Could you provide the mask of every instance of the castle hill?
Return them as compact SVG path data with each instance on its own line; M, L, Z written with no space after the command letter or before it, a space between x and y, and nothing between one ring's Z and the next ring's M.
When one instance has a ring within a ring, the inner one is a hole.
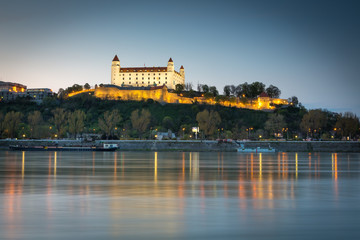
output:
M26 140L40 139L53 141L79 139L82 143L103 140L190 140L194 141L211 140L221 141L225 139L228 144L219 149L224 151L235 150L239 145L235 142L244 140L261 141L264 145L266 141L333 141L338 140L351 141L359 139L359 118L351 112L337 113L322 109L307 110L294 95L286 99L280 98L281 90L273 85L266 86L260 82L249 83L245 82L238 85L224 85L222 95L215 86L187 83L185 77L185 69L182 64L178 72L174 67L174 62L171 57L165 67L124 67L116 54L111 63L110 79L92 87L87 83L83 86L76 84L65 89L61 89L56 93L47 88L30 89L19 83L1 82L1 101L0 105L1 137L8 139ZM127 148L146 149L153 149L153 145L141 147L138 143ZM314 148L306 145L299 149L310 151ZM286 151L291 151L293 147L283 147ZM188 146L181 146L180 149L193 148ZM4 141L2 145L7 146L9 142ZM165 145L164 149L171 149Z
M360 199L360 80L360 1L351 0L313 1L256 0L190 1L74 1L19 0L0 3L0 240L117 240L203 240L285 240L326 240L359 239Z

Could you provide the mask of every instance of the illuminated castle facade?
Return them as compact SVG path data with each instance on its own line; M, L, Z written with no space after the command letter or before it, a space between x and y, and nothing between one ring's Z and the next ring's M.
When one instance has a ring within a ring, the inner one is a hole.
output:
M120 62L116 54L112 61L111 72L111 84L124 87L128 86L137 87L157 86L161 86L165 85L169 89L174 89L177 84L185 85L185 73L183 65L180 67L180 71L178 72L174 70L174 64L172 59L170 58L166 67L121 67Z

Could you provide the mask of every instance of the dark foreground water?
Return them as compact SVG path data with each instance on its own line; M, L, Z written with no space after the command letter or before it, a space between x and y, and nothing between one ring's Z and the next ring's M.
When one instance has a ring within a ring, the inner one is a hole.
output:
M360 239L360 154L312 153L285 153L263 154L218 153L136 152L95 153L59 152L14 152L0 151L0 239L7 239Z

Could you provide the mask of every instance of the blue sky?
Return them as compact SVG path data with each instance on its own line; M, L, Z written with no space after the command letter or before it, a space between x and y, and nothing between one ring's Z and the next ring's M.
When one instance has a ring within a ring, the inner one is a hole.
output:
M13 1L1 0L0 5L0 80L23 83L30 88L45 87L57 90L75 84L89 84L110 83L110 67L112 58L117 54L123 66L166 66L169 57L173 58L176 70L184 64L187 82L215 85L222 93L223 85L257 81L278 86L282 91L282 99L296 95L307 108L326 108L336 112L352 111L360 115L360 13L360 3L356 1L267 1L263 0L247 1L53 1Z

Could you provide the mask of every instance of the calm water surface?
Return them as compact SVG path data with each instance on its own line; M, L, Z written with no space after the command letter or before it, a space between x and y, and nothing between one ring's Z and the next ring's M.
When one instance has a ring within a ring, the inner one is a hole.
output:
M360 154L330 153L296 153L252 154L233 153L129 152L99 153L85 152L16 152L0 151L0 239L7 239L360 239Z

